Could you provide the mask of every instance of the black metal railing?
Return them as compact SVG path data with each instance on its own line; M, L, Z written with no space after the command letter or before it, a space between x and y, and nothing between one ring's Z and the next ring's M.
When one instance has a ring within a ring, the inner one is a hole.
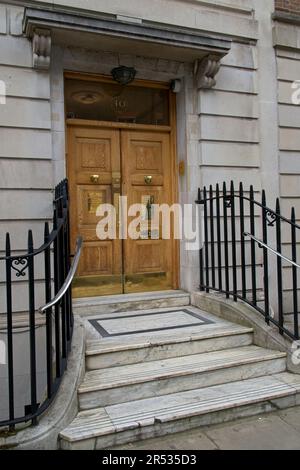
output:
M31 421L32 424L37 424L38 417L46 410L55 396L67 365L67 359L71 346L73 323L71 285L70 281L64 290L65 281L70 279L71 270L68 192L68 184L66 179L55 188L53 223L51 233L47 222L44 227L44 244L35 250L31 229L28 234L28 250L22 254L12 254L10 234L6 234L6 255L0 258L0 262L4 278L5 296L4 303L5 313L1 314L0 340L5 344L6 354L6 363L2 366L6 370L7 390L1 397L2 404L5 399L8 403L8 414L4 419L0 419L0 426L13 431L17 424ZM60 291L62 296L41 315L38 310L42 303L48 304ZM14 308L16 301L22 295L22 313ZM25 370L18 371L21 362Z
M299 339L298 309L300 286L298 282L297 248L300 247L300 227L296 222L295 208L291 208L291 219L285 217L281 214L280 199L276 200L276 210L271 210L266 203L266 193L262 190L261 201L256 200L253 185L249 191L244 191L242 182L236 191L233 181L228 189L226 185L199 189L197 202L202 208L202 246L200 250L200 290L208 292L215 291L225 294L227 298L233 297L234 301L241 300L252 306L264 316L266 323L276 325L281 335L285 335L295 340Z

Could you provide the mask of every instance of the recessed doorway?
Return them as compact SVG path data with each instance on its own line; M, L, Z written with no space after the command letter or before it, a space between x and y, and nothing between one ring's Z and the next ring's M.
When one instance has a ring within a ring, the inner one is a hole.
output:
M150 230L141 230L139 238L118 237L120 228L116 227L117 238L99 239L96 229L100 219L97 210L100 204L110 204L114 206L117 217L117 225L121 219L122 233L126 232L132 218L120 216L120 197L127 196L127 206L134 204L144 204L146 220L150 220L151 204L167 204L171 206L176 200L177 186L176 182L175 145L175 106L174 99L167 85L148 82L135 81L133 85L122 87L105 77L81 76L66 73L67 153L67 169L70 191L70 217L72 245L78 234L82 235L84 242L83 253L73 288L74 297L88 297L104 295L174 289L178 288L178 243L171 234L170 239L162 239L160 226L155 237Z

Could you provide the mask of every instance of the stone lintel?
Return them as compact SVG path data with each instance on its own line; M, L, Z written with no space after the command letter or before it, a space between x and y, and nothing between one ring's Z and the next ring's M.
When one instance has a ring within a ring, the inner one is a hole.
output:
M183 27L176 27L161 23L155 23L143 20L139 23L129 23L118 18L114 15L97 15L75 14L57 10L26 8L24 12L23 25L23 33L34 42L34 66L38 68L48 68L50 64L51 36L53 42L69 45L74 44L75 34L77 47L86 47L94 43L96 47L123 53L129 53L133 51L146 57L154 57L193 63L197 61L200 88L211 88L215 83L215 77L220 65L220 60L231 50L231 41L227 38L208 35L196 29ZM200 73L204 73L201 79Z

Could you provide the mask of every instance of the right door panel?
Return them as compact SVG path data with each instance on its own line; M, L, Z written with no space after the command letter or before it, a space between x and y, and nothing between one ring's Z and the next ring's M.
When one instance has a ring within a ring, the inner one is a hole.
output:
M157 226L151 226L152 213L151 208L152 204L163 204L172 205L172 162L170 144L170 137L169 133L136 131L121 131L121 144L123 183L122 194L127 196L128 207L133 204L143 204L145 208L142 215L144 221L140 236L136 239L127 238L124 242L124 293L132 292L162 290L174 288L173 273L174 269L172 231L169 239L162 239L161 220ZM128 217L129 226L134 217Z

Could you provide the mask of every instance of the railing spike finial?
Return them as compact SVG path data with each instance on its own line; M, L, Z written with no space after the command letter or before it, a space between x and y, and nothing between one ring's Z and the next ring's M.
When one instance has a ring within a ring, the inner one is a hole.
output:
M28 247L30 250L31 253L33 249L33 235L32 230L29 230L28 233Z
M296 221L296 216L295 207L292 207L291 212L291 219L292 223L295 223Z
M202 202L201 201L201 188L198 188L198 203Z
M10 234L8 233L6 233L6 256L10 256L11 254L11 249Z
M281 213L280 200L278 197L276 200L276 214L280 215Z
M250 185L250 200L251 202L255 202L254 199L254 189L253 185Z
M265 206L266 206L266 193L264 189L262 191L262 205Z
M57 210L56 206L55 206L53 214L53 230L57 230L58 225L57 216Z
M282 336L284 333L284 323L283 302L283 278L282 259L279 255L281 255L282 251L282 236L281 231L282 223L281 225L282 219L280 211L280 201L278 197L276 200L276 250L278 254L277 259L277 294L278 300L277 305L279 328L279 332Z
M47 222L45 222L44 229L44 241L47 242L49 237L49 223Z

